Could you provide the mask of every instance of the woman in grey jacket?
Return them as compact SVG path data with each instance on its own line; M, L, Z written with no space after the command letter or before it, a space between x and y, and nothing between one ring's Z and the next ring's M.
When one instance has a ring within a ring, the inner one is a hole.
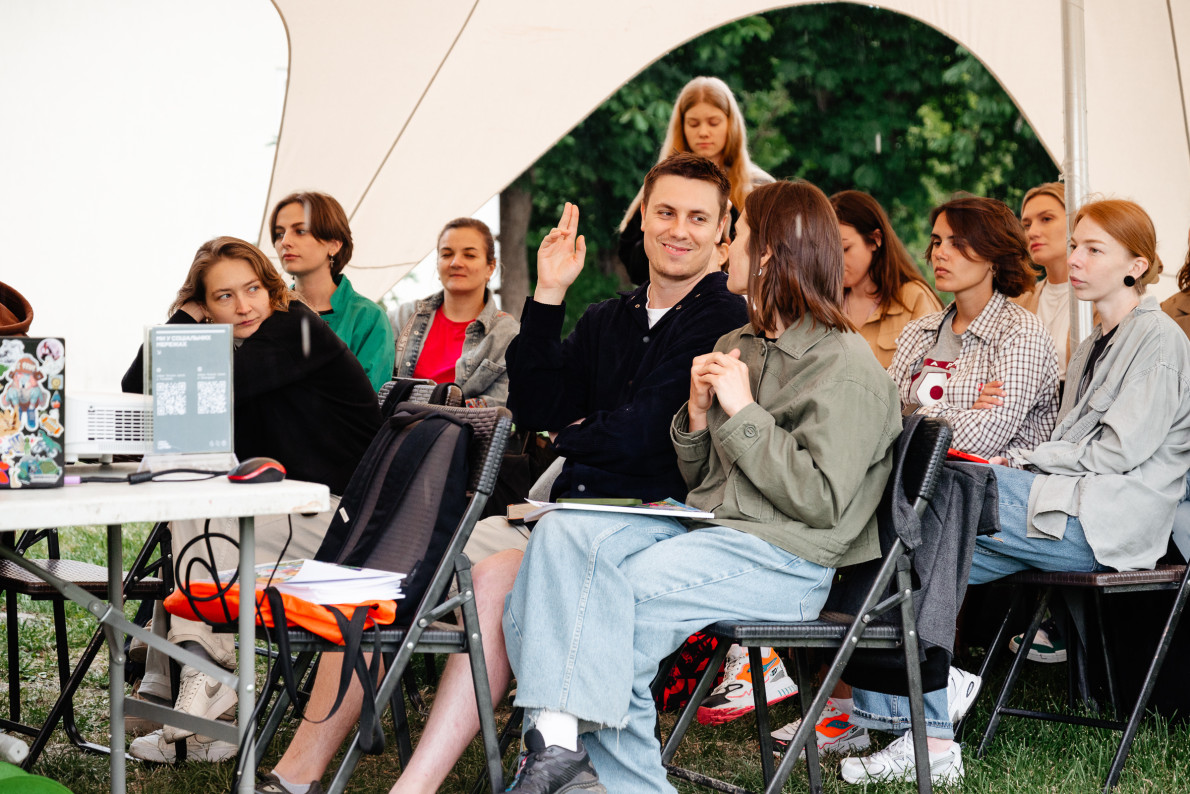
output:
M467 405L473 407L494 407L506 405L508 391L505 352L519 330L519 324L513 316L498 309L487 285L497 266L492 233L484 222L471 218L457 218L446 224L438 238L438 276L445 289L425 299L403 304L390 316L397 336L395 376L425 378L441 382L454 382L460 386Z
M1142 296L1146 285L1156 282L1161 269L1152 221L1140 206L1124 200L1105 200L1084 205L1076 216L1069 263L1070 281L1077 298L1094 302L1101 321L1072 356L1058 424L1048 440L1030 450L1010 449L1005 457L993 457L999 490L1001 533L978 537L969 583L987 583L1020 570L1075 571L1151 569L1166 551L1176 508L1184 493L1186 472L1190 467L1190 344L1181 329L1159 309L1156 299ZM974 691L948 705L945 689L925 694L931 774L935 780L955 782L962 777L962 759L951 726L974 700ZM841 772L852 783L913 776L912 743L903 737L871 757L845 759ZM904 700L856 689L853 721L874 728L903 730L907 725Z
M666 514L628 515L576 510L550 513L533 532L503 619L507 651L518 682L517 705L526 708L526 757L513 791L671 792L654 734L656 713L649 686L660 662L693 632L719 619L810 620L822 609L836 566L873 559L879 552L874 515L892 465L892 445L901 428L896 388L842 312L842 249L836 218L824 193L807 183L780 182L758 188L747 197L730 253L729 290L748 295L750 324L721 338L714 352L693 359L689 403L674 417L671 434L692 507L715 513L712 521L690 525Z

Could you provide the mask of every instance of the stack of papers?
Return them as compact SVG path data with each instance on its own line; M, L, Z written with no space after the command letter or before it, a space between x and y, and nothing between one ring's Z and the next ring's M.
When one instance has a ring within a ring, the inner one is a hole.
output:
M403 598L401 583L406 574L363 568L352 567L310 560L292 560L278 563L262 563L255 567L256 588L260 590L273 585L280 592L317 604L353 604L373 600L395 600ZM219 572L220 581L230 581L235 570Z

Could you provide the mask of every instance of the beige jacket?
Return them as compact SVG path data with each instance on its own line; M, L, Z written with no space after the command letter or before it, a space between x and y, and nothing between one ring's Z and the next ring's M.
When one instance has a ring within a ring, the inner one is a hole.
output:
M942 306L936 295L925 283L914 280L902 287L901 302L894 302L886 308L877 308L876 312L858 329L860 334L869 345L882 367L886 369L891 365L896 349L897 339L907 324L916 319L941 310Z

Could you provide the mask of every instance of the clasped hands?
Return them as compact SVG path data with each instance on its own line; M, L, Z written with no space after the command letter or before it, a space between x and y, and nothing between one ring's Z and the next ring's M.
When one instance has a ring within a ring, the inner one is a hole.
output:
M736 348L727 353L714 352L698 356L692 361L690 395L688 409L690 433L706 429L706 414L710 407L713 398L717 397L720 405L728 416L733 416L741 409L754 401L750 386L748 366L740 360L740 350Z

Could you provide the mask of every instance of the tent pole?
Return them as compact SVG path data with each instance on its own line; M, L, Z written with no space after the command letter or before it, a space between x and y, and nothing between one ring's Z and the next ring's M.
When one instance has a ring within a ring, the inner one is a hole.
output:
M1085 34L1083 0L1060 0L1063 41L1063 57L1065 157L1063 170L1066 187L1066 203L1068 235L1073 232L1072 222L1078 210L1090 192L1088 164ZM1093 327L1092 303L1072 299L1070 324L1072 343L1076 345L1089 335Z

